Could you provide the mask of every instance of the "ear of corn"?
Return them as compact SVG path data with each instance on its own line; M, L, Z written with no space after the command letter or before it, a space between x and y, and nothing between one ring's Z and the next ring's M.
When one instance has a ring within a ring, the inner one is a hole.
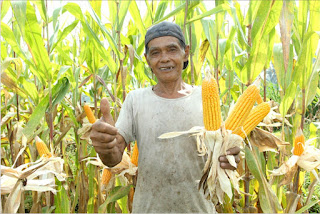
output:
M210 131L214 131L220 128L221 124L221 115L220 102L218 86L216 81L214 77L204 78L202 85L202 95L203 115L204 125L206 130Z
M251 132L263 119L270 111L271 108L269 104L270 103L264 102L260 104L253 108L245 121L243 125L243 130L240 128L239 128L233 133L242 137L243 138Z
M303 154L305 142L305 138L301 129L299 129L296 135L294 144L293 153L294 155L301 156L302 152Z
M111 179L112 175L111 171L109 169L105 168L104 168L101 179L101 184L107 186L109 183Z
M40 157L44 156L48 158L51 157L52 157L52 155L47 146L38 136L35 137L36 143L36 147L38 152L40 156Z
M139 153L137 145L137 142L135 142L135 143L132 154L131 161L134 165L138 166L138 159Z
M264 103L263 102L263 100L259 92L257 95L257 100L256 100L258 104Z
M95 123L96 119L89 105L85 104L84 106L84 110L88 119L91 124Z
M257 99L257 95L259 94L259 88L254 84L253 84L249 86L239 98L235 105L235 106L231 113L228 117L225 122L225 126L227 130L231 130L233 132L243 125L243 124L245 120L248 116L253 106Z

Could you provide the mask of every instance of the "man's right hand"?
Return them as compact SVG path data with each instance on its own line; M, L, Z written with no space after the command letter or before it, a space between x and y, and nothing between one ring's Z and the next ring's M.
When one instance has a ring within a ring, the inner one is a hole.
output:
M103 98L100 103L100 109L102 113L101 119L96 121L92 126L92 131L91 129L90 137L92 141L92 145L93 145L100 158L104 164L110 167L117 165L121 161L123 152L125 148L126 144L124 139L118 132L117 128L114 127L114 122L112 117L110 113L110 108L108 100L105 98Z

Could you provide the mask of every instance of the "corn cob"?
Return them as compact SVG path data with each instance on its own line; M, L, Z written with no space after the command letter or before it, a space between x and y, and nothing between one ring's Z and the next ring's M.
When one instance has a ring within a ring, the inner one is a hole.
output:
M256 100L258 104L264 103L263 102L263 100L260 94L261 93L257 94L257 100Z
M299 129L296 135L294 145L293 154L298 156L302 156L301 155L303 152L304 151L305 139L301 129Z
M233 132L243 125L244 122L248 116L253 106L257 99L257 94L259 94L259 88L254 84L253 84L249 86L239 98L234 107L234 108L229 116L225 122L225 126L227 130L231 130Z
M35 137L36 143L36 147L38 152L41 158L43 156L48 158L51 157L52 157L52 155L49 150L46 144L37 136Z
M95 123L96 120L94 115L89 105L85 104L84 106L84 110L88 119L91 124Z
M103 173L101 179L101 184L107 186L109 183L111 179L112 175L111 171L109 169L105 168L104 167Z
M265 102L262 103L253 108L245 121L243 125L243 130L240 128L239 128L233 133L242 137L243 138L251 132L263 119L270 111L271 108L270 107L269 103Z
M137 145L137 142L135 142L135 143L132 154L131 161L135 166L138 166L138 159L139 153Z
M202 85L202 96L203 114L203 118L205 129L209 131L214 131L220 128L221 124L221 115L220 102L218 86L216 81L214 77L204 78Z

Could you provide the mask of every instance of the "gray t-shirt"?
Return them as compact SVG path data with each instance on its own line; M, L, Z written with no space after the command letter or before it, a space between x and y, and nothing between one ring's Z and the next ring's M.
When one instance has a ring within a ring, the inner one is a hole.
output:
M195 136L181 136L176 138L161 140L157 138L162 134L174 131L185 131L195 126L203 126L201 91L201 87L195 87L192 93L186 96L175 99L168 99L157 96L152 90L152 87L131 91L123 104L116 126L127 143L136 140L138 144L139 154L139 171L137 183L134 196L133 209L133 213L184 213L188 212L195 213L214 213L215 209L212 203L208 202L205 198L202 192L198 192L198 185L197 180L200 180L205 161L205 157L200 157L197 153Z

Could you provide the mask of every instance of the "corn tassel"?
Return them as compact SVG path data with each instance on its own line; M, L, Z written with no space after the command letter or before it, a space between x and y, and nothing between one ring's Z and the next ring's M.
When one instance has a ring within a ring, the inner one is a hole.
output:
M36 147L38 152L41 158L43 156L48 158L52 157L52 155L47 146L38 136L35 137L36 143Z
M109 183L112 177L112 174L110 170L106 168L104 168L103 173L101 179L101 184L107 186Z
M88 119L91 124L95 123L96 119L89 105L85 104L84 106L84 110Z
M202 87L202 97L203 113L204 128L209 131L214 131L220 128L221 124L221 115L220 102L218 86L216 81L215 78L211 77L212 78L206 78L203 80Z
M242 137L243 138L251 132L263 119L270 111L271 108L269 104L270 103L264 102L253 108L245 121L243 125L243 131L242 128L237 129L234 133Z
M293 154L298 156L302 156L301 155L304 151L305 139L301 129L299 129L296 135L294 145Z
M135 142L135 143L132 154L131 161L135 166L138 166L138 159L139 153L137 145L137 142Z
M241 127L251 111L253 106L257 99L257 95L259 94L259 89L255 84L251 84L238 99L231 113L225 122L225 126L227 130L231 130L232 132L236 131L239 127Z

